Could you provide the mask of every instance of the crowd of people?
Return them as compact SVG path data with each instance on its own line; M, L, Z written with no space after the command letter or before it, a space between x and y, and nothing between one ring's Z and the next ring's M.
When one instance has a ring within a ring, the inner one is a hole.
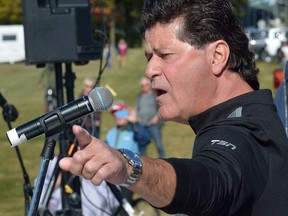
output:
M115 148L127 148L134 152L139 153L143 155L147 155L147 150L148 144L154 142L160 159L165 157L165 152L162 140L162 127L164 123L159 119L157 114L158 110L158 106L155 100L156 95L152 90L150 81L145 77L140 80L140 91L135 100L135 107L129 107L124 100L115 101L110 109L116 124L112 129L107 132L105 141ZM82 118L81 126L85 129L92 135L97 138L100 138L101 112L94 112ZM141 128L140 132L145 133L149 136L148 141L145 145L142 145L140 140L131 135L131 139L126 136L122 137L117 133L127 127L132 129L131 124ZM80 97L87 96L90 91L95 87L95 80L91 78L85 78L83 84L82 93L81 91ZM136 121L138 125L135 125Z
M155 96L151 88L150 81L143 77L140 82L141 89L137 99L137 109L128 106L126 102L122 100L116 100L110 108L110 112L114 120L114 126L107 131L103 140L110 146L116 149L123 148L127 149L138 154L146 155L147 153L146 149L148 145L153 140L156 144L159 155L159 157L164 158L164 148L162 144L162 138L161 129L162 125L157 117L158 106L155 101ZM82 211L84 215L94 215L93 212L97 215L114 215L120 205L119 201L115 197L108 185L104 182L98 186L93 188L91 182L80 176ZM101 112L94 112L82 118L80 122L76 122L94 137L100 139L101 119ZM40 206L41 212L44 209L54 215L60 212L62 207L60 180L61 173L60 173L56 184L47 207ZM50 164L48 169L41 199L41 202L47 192L48 186L52 177L55 166L57 166L57 155ZM82 90L78 97L87 96L91 90L93 90L95 86L95 80L87 77L83 82ZM120 187L121 194L132 204L134 193L125 187ZM145 140L145 135L147 140L145 146L141 145L140 139Z

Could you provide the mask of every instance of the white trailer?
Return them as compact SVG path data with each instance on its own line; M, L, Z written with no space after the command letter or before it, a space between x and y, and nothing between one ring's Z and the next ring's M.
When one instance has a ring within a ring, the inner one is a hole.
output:
M24 34L24 30L23 25L0 25L0 63L8 63L12 64L16 62L20 62L25 60L25 49Z

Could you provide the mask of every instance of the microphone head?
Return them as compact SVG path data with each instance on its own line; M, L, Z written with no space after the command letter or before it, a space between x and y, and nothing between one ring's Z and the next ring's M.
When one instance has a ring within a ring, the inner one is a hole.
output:
M92 106L94 111L104 111L108 110L111 106L113 102L113 96L112 94L107 88L103 87L97 87L95 88L89 92L88 97L89 100Z

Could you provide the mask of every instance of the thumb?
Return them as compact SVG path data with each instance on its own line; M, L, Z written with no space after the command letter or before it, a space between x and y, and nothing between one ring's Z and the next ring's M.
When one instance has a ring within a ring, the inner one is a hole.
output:
M70 168L72 164L72 158L66 157L64 158L63 158L59 161L59 165L62 170L66 171L70 171Z
M89 133L89 132L84 129L81 127L77 125L73 125L73 132L77 138L78 140L80 149L82 149L89 144L90 144L93 138L92 137Z

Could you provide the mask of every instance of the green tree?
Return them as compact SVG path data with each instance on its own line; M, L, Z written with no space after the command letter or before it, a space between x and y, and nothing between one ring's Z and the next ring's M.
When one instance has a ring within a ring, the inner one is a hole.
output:
M104 16L99 16L94 17L94 22L98 23L98 25L103 25L103 19L104 23L109 30L109 34L112 46L122 37L123 37L127 40L130 47L137 47L141 45L141 39L137 27L143 4L143 0L109 0L99 1L95 0L91 0L91 3L96 7L101 7L108 8L111 13L108 14L104 14ZM231 0L232 3L238 16L243 16L241 8L248 6L248 0Z
M238 16L242 16L244 14L240 14L242 13L242 9L243 7L247 7L249 5L249 1L247 0L231 0L233 6L234 6L236 13Z
M142 46L141 45L141 38L138 31L138 24L141 11L143 5L143 1L137 0L115 0L115 3L117 10L120 8L122 12L121 17L122 15L122 19L117 19L116 26L118 28L122 30L122 31L125 35L125 37L128 42L129 46L136 47ZM116 34L116 40L119 40L121 36Z
M129 47L137 47L141 45L141 40L140 36L138 32L137 25L143 3L143 1L135 0L109 0L101 1L91 0L92 7L92 11L96 11L94 9L99 12L93 14L93 21L95 29L104 29L108 30L111 44L114 46L120 38L124 38L127 40Z
M22 9L21 0L0 0L0 24L4 25L5 24L21 24L22 22Z

